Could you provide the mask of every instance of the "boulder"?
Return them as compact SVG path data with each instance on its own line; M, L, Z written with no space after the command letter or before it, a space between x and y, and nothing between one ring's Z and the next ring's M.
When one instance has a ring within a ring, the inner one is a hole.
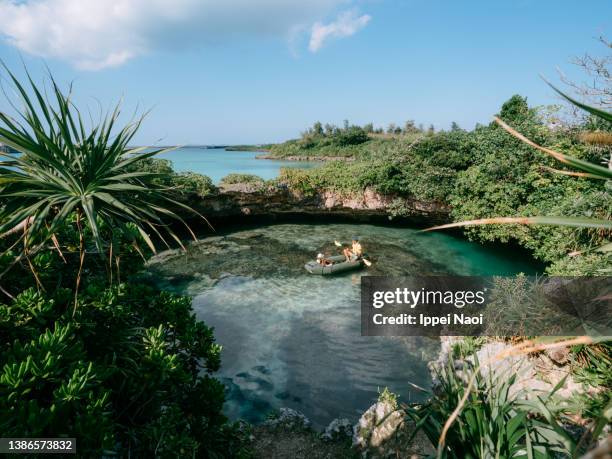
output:
M354 432L353 426L351 421L345 418L337 418L332 420L328 426L327 426L322 435L323 439L331 441L337 441L347 439L352 439Z
M264 426L275 429L292 430L307 430L311 428L311 423L309 419L301 413L290 408L280 408L280 409L277 415L265 421Z
M408 421L403 410L398 408L396 403L386 400L381 400L370 407L361 417L358 423L354 426L353 447L360 451L363 458L373 458L418 457L429 454L433 454L434 450L427 438L420 431L412 439L415 428L414 424Z

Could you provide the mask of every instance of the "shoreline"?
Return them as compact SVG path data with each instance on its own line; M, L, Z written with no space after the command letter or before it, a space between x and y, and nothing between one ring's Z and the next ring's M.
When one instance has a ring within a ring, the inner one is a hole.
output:
M355 161L355 157L337 156L296 156L278 157L270 155L257 155L254 159L269 160L291 161L300 162L313 162L342 161L351 162Z
M191 195L184 201L212 222L227 224L236 221L240 222L253 221L277 221L282 220L293 221L303 219L332 221L337 219L363 223L388 223L391 218L397 223L408 223L424 227L450 222L450 207L443 203L432 201L422 201L407 197L391 195L382 195L369 188L359 193L345 194L326 189L308 196L284 187L263 187L253 184L232 184L222 187L218 192L205 196ZM406 215L390 217L390 208L399 201L407 210Z

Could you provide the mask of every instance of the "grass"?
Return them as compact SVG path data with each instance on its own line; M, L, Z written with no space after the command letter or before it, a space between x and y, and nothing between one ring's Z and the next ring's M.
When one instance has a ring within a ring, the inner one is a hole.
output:
M601 387L606 389L606 391L612 391L612 343L603 343L591 346L576 346L571 349L574 360L572 367L572 372L576 380L593 387Z
M571 405L556 397L556 393L565 383L565 378L551 391L544 393L528 389L510 390L516 380L516 375L511 367L500 365L493 371L490 363L502 361L509 356L527 355L544 350L576 344L593 344L593 339L586 337L578 337L573 339L549 342L545 340L528 340L521 342L483 362L479 362L474 354L471 360L464 355L462 370L455 369L452 358L438 373L439 387L426 404L406 407L408 417L417 424L417 429L423 430L433 444L438 444L437 458L480 457L523 458L578 457L595 444L612 417L612 404L591 404L593 420L578 438L564 426L572 424L568 409ZM480 371L488 365L489 371Z

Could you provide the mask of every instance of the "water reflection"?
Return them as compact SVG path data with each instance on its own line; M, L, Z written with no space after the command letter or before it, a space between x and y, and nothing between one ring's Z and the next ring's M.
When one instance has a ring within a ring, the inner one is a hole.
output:
M198 317L214 327L216 339L223 347L221 377L229 389L225 411L230 417L259 421L271 410L286 406L300 410L320 427L336 417L355 418L368 407L384 387L400 394L400 401L414 401L423 396L408 385L409 381L427 387L430 378L426 363L437 353L438 341L426 338L361 337L360 330L359 280L361 275L403 275L432 273L489 274L534 273L533 266L460 239L441 234L425 235L414 230L363 225L276 225L209 238L191 246L187 253L166 253L153 259L149 267L149 274L167 288L192 295L194 308ZM359 235L374 264L369 270L337 277L310 276L302 267L317 252L337 253L333 239L349 239L354 233Z

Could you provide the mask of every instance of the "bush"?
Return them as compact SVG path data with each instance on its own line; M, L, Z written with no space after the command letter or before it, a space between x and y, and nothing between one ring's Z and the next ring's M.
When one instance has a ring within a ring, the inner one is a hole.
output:
M213 183L212 179L207 176L191 172L181 172L183 173L174 174L171 178L171 185L177 190L181 192L191 193L195 193L200 196L205 196L213 194L217 191L217 187Z
M231 173L221 179L221 184L238 184L242 183L247 184L256 184L263 183L264 179L256 175L252 174L235 173Z
M315 126L304 133L301 138L288 141L280 144L270 146L270 155L275 157L302 156L337 157L360 157L366 155L369 148L372 144L376 145L380 143L380 140L371 139L366 128L354 125L350 126L347 123L342 129L335 126L330 126L324 131L320 125L315 124Z
M172 167L172 163L170 160L155 158L147 158L132 165L129 169L132 172L149 172L157 175L153 180L154 183L165 187L169 190L179 194L188 193L195 193L201 196L205 196L216 192L217 190L210 177L200 174L189 172L176 173Z
M112 287L97 284L89 285L81 295L75 317L71 316L71 291L61 290L53 295L44 295L29 288L8 304L0 304L0 428L5 435L49 437L74 436L78 438L80 453L89 456L100 455L103 450L130 451L135 456L170 455L235 457L237 450L227 450L237 435L221 412L224 399L224 386L210 375L220 366L220 346L215 344L212 329L195 319L189 298L158 291L150 287L131 282Z
M505 216L568 216L607 219L612 213L610 190L603 181L580 179L550 172L546 167L559 167L556 161L511 136L496 123L469 132L458 129L425 137L420 133L382 139L373 138L362 144L341 146L331 144L332 137L340 134L338 129L322 135L316 130L307 133L303 139L275 146L273 150L280 155L353 157L355 162L329 162L315 170L283 170L280 181L301 192L312 195L327 189L346 194L358 194L368 187L388 196L446 203L451 206L453 220L458 221ZM575 275L609 272L610 253L592 252L609 239L609 233L599 230L564 227L511 225L488 225L465 228L465 233L472 239L485 242L515 242L532 251L535 257L549 264L549 273ZM501 106L500 116L534 141L594 163L605 161L612 151L612 147L585 143L581 139L583 127L551 129L544 125L536 110L528 106L525 97L514 96ZM390 215L407 215L407 210L399 198L389 209ZM566 255L575 251L587 251L582 255L570 258Z
M4 199L0 211L0 274L2 278L0 312L0 433L16 437L77 437L81 457L123 456L136 457L238 457L243 453L236 429L223 417L224 386L211 376L220 366L220 348L214 341L212 329L195 319L189 298L161 292L140 282L135 275L143 261L164 233L179 242L167 221L183 221L169 206L191 213L189 206L177 202L175 195L187 191L207 192L211 180L194 174L174 174L168 161L150 159L161 151L140 154L128 147L140 124L141 118L121 128L115 126L120 107L96 125L84 123L70 96L62 93L51 76L51 98L42 97L46 88L38 88L31 80L30 94L9 71L9 76L24 105L18 111L25 127L15 125L6 115L0 112L0 141L14 145L22 153L0 169L0 193Z
M340 146L354 145L358 145L368 141L369 139L367 132L363 128L356 126L352 126L347 129L340 131L332 137L332 144Z

